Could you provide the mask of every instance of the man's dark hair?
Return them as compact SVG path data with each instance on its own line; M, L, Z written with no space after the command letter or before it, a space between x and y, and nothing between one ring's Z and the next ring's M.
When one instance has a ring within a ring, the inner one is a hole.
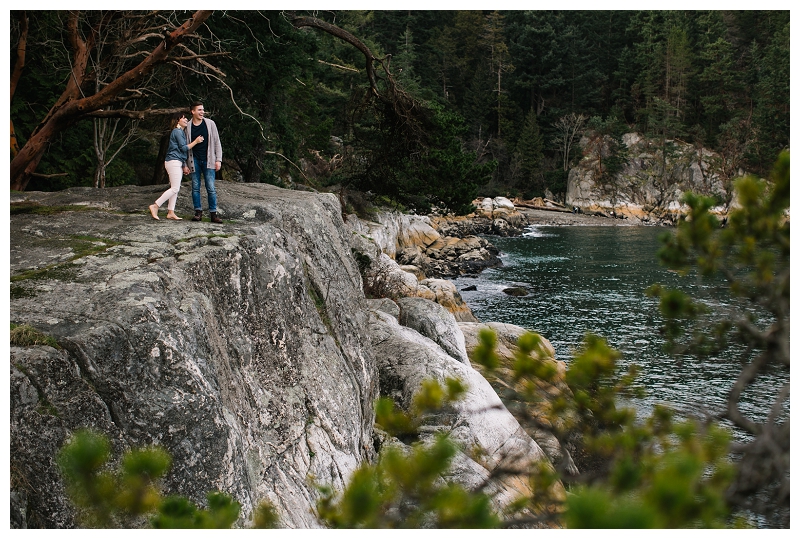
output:
M194 110L197 106L200 106L204 104L200 101L193 101L190 106L190 110Z

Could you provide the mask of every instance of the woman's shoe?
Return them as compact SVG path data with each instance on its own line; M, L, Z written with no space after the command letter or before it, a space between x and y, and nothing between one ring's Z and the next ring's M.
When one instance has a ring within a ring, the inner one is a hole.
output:
M160 220L160 219L157 214L159 207L155 204L153 204L149 206L149 209L152 217L156 220Z
M183 219L179 217L173 212L167 214L166 218L172 220L181 220Z

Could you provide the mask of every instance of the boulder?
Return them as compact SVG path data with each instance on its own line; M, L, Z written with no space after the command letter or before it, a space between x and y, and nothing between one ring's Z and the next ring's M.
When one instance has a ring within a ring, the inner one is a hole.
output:
M425 428L421 434L422 442L430 441L437 432L447 432L462 448L447 479L472 489L485 483L486 491L494 494L493 501L497 510L506 512L515 499L533 495L523 471L536 463L549 466L545 454L508 411L489 384L478 372L448 355L437 344L410 328L402 326L391 316L374 310L370 322L370 333L379 363L381 393L392 397L401 408L408 409L422 381L431 378L441 382L450 377L460 378L467 387L466 397L449 408L425 417ZM495 478L490 477L491 472L501 464L521 473L502 474ZM563 499L565 492L560 482L553 486L553 494Z
M464 301L453 282L445 279L423 279L419 284L426 287L434 293L436 302L444 307L454 316L457 321L477 322L477 319L469 307Z
M398 298L397 303L400 309L399 323L413 329L437 343L451 357L465 364L469 364L464 341L464 337L454 316L447 309L435 302L419 297Z
M406 247L397 251L395 260L401 265L411 265L420 268L425 262L425 256L419 246L415 246L411 247Z
M515 211L515 206L509 199L505 197L495 197L492 201L493 209L496 211L500 209L511 211Z
M476 363L475 368L484 375L509 410L554 463L563 465L568 474L577 475L579 471L569 452L575 446L571 443L567 444L567 458L565 463L561 444L555 436L541 425L550 426L553 420L550 405L551 400L560 398L573 399L572 394L565 381L566 367L565 362L555 360L555 351L551 343L545 338L540 336L538 348L533 352L544 361L553 363L557 372L555 380L551 382L535 380L536 391L534 400L521 399L519 395L530 389L514 379L512 367L519 349L517 345L518 338L529 330L512 324L496 323L474 323L460 322L459 326L465 338L465 345L470 357L479 343L478 336L481 330L488 329L493 331L497 337L496 352L500 361L499 367L491 372ZM555 418L557 427L566 430L568 417Z
M383 252L378 258L376 262L366 269L364 277L364 289L370 297L423 297L429 299L434 299L434 294L428 289L419 285L416 274L404 271L398 263Z
M427 220L418 219L414 219L406 226L401 229L398 236L398 248L413 246L427 247L439 239L440 235L436 230L432 228Z
M475 323L465 322L459 322L459 326L465 339L465 345L469 354L479 344L478 335L481 330L488 329L494 332L497 337L497 345L495 351L502 360L510 363L514 358L514 353L518 350L517 343L520 336L530 330L516 325L498 322ZM555 349L547 339L542 337L540 341L540 347L539 351L542 355L554 359L556 355ZM559 370L565 372L565 365L563 361L558 361Z
M492 233L499 236L510 236L514 233L507 220L503 219L494 219L492 222Z
M394 300L387 298L380 298L376 299L366 299L368 309L375 311L380 311L388 314L392 316L396 319L399 319L400 313L400 308Z
M520 297L527 296L529 293L527 287L518 286L510 287L502 289L504 293L511 296Z
M492 199L487 197L482 199L477 206L476 214L477 213L486 217L491 218L494 210L494 205Z
M414 265L400 265L399 268L403 271L411 274L415 276L419 280L423 280L426 278L424 273L418 266Z

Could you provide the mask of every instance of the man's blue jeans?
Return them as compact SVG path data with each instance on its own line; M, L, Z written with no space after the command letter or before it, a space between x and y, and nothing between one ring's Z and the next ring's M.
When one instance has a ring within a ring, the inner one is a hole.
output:
M192 176L192 197L195 210L199 211L202 210L201 190L201 173L204 177L208 199L208 204L209 212L217 212L217 197L215 187L215 174L216 172L214 168L207 168L207 162L194 157L194 172Z

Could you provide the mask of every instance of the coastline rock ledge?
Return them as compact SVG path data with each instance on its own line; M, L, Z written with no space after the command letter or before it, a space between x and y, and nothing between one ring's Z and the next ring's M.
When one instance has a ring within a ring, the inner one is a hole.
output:
M226 491L243 505L238 527L246 526L261 499L276 505L283 528L315 528L323 525L315 516L318 483L341 491L359 464L374 461L383 439L374 428L373 401L383 394L406 406L422 377L460 375L471 387L467 401L435 421L437 429L457 429L457 438L480 449L486 457L476 462L465 449L450 480L479 485L510 448L534 460L548 457L502 405L492 387L469 364L459 320L430 299L405 300L401 314L391 300L366 300L353 246L353 232L346 227L335 195L284 190L266 184L217 184L225 224L151 219L146 209L164 187L74 188L54 193L28 192L11 194L10 256L11 278L10 322L29 325L54 339L57 345L10 346L10 417L11 525L15 528L71 528L80 526L54 462L59 449L79 427L92 427L110 436L115 460L128 448L159 444L171 454L174 462L163 483L165 492L181 494L204 506L207 491ZM524 480L490 484L500 505L526 493ZM187 218L192 212L188 196L181 194L176 213ZM487 407L493 408L491 422L485 417Z

